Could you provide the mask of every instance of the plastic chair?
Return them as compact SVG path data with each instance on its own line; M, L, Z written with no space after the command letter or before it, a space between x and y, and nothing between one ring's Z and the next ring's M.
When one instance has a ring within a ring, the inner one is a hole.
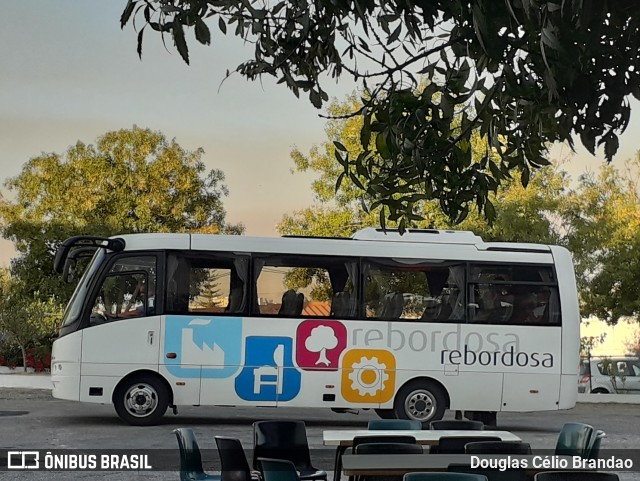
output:
M253 465L254 469L259 470L260 466L258 462L258 458L290 460L299 472L300 480L327 480L327 473L314 467L311 461L304 421L292 421L288 420L276 421L258 421L253 424L254 434L254 442Z
M497 437L464 436L446 436L440 438L437 449L437 454L465 454L465 445L469 443L488 441L501 441L501 439Z
M486 477L488 481L527 481L527 474L525 469L517 468L519 469L509 469L502 471L498 469L489 469L473 468L469 465L453 464L449 464L448 471L452 473L464 473L482 475Z
M433 430L484 430L484 425L481 421L465 420L439 420L437 421L432 421L430 424L430 429Z
M395 443L389 442L387 443L368 443L360 444L354 448L355 454L360 455L385 454L424 454L423 446L417 444Z
M383 443L366 443L357 445L353 450L356 455L372 456L379 455L394 455L417 454L424 454L422 446L415 444L385 442ZM356 476L354 481L402 481L402 476L396 475L391 475L375 476Z
M536 474L534 478L535 481L619 481L619 478L617 474L607 472L585 471L549 471L545 472L541 472Z
M352 452L355 452L356 448L360 445L365 444L372 444L376 443L385 444L389 443L400 444L406 444L413 445L417 444L415 437L406 435L393 435L387 436L373 435L371 436L357 436L353 438L352 443Z
M238 439L226 437L216 436L215 438L221 462L221 481L256 481L258 477L252 475L244 450L241 443Z
M381 419L377 420L372 420L368 422L368 430L422 430L422 422L417 420L393 419Z
M595 434L591 438L589 450L587 456L588 459L598 459L602 440L606 436L605 432L601 430L597 430Z
M178 428L173 431L177 438L180 452L180 477L181 481L212 480L221 481L221 476L217 475L210 475L204 472L202 464L202 460L200 450L194 433L191 428Z
M262 474L264 481L301 481L295 466L291 461L279 459L259 458L257 460L260 466L260 470Z
M477 474L450 472L414 472L404 474L403 481L487 481L486 476Z
M587 457L592 445L591 440L595 429L590 425L579 423L566 423L563 427L558 438L555 450L555 455L563 455Z
M500 454L523 455L529 455L532 453L530 443L509 441L481 441L477 442L470 442L465 445L465 454Z

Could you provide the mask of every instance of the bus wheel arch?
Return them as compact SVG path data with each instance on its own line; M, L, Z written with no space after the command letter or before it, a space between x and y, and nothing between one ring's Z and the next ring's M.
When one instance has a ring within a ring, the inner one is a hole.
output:
M171 387L164 377L153 371L143 370L129 373L115 387L112 397L112 401L119 417L129 424L139 426L155 425L163 417L167 409L173 402L173 393Z
M394 407L395 417L399 419L412 419L421 421L425 429L429 429L429 422L441 419L444 415L445 411L450 405L450 397L444 385L435 379L426 377L419 377L407 381L397 392L394 402Z

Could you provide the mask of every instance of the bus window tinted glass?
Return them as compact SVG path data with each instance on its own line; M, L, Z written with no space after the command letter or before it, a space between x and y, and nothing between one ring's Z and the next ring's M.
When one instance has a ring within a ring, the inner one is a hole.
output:
M469 309L469 322L495 324L532 325L560 325L560 309L559 296L556 279L551 266L503 265L470 265L470 282L468 287Z
M436 321L464 320L464 297L465 267L461 265L436 265L410 264L388 260L371 260L365 263L365 275L364 298L367 318L392 319L418 319Z
M155 256L120 257L114 262L105 278L94 302L90 318L90 324L94 325L119 319L126 318L142 317L154 314L155 289L156 283L156 260Z
M245 309L246 290L248 271L248 258L241 257L195 256L185 256L173 254L168 257L167 264L167 312L182 314L190 313L211 314L240 313Z
M264 315L295 317L321 317L350 318L356 315L355 281L357 274L357 261L320 257L274 256L256 259L254 263L254 272L257 296L254 312Z

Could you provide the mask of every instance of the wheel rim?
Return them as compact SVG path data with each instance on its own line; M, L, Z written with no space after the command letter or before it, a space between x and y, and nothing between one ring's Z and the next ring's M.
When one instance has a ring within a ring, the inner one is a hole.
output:
M405 411L409 418L422 421L427 421L433 417L437 408L437 403L433 394L425 389L420 389L412 392L406 397L404 405L405 407Z
M131 386L126 392L124 396L124 402L126 410L133 416L142 418L148 416L155 411L158 405L158 395L155 389L149 384L142 383Z

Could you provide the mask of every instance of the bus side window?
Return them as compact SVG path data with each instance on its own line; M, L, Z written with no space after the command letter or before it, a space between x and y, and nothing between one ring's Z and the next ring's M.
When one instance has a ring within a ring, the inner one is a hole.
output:
M212 315L230 313L241 313L245 309L246 289L248 274L248 259L242 256L224 255L213 255L201 253L190 253L186 254L170 254L167 261L167 312L178 314L187 314Z
M255 290L252 309L254 314L264 316L304 318L306 317L347 319L355 317L357 310L357 274L358 264L356 259L325 256L295 255L264 255L253 259L253 271Z

